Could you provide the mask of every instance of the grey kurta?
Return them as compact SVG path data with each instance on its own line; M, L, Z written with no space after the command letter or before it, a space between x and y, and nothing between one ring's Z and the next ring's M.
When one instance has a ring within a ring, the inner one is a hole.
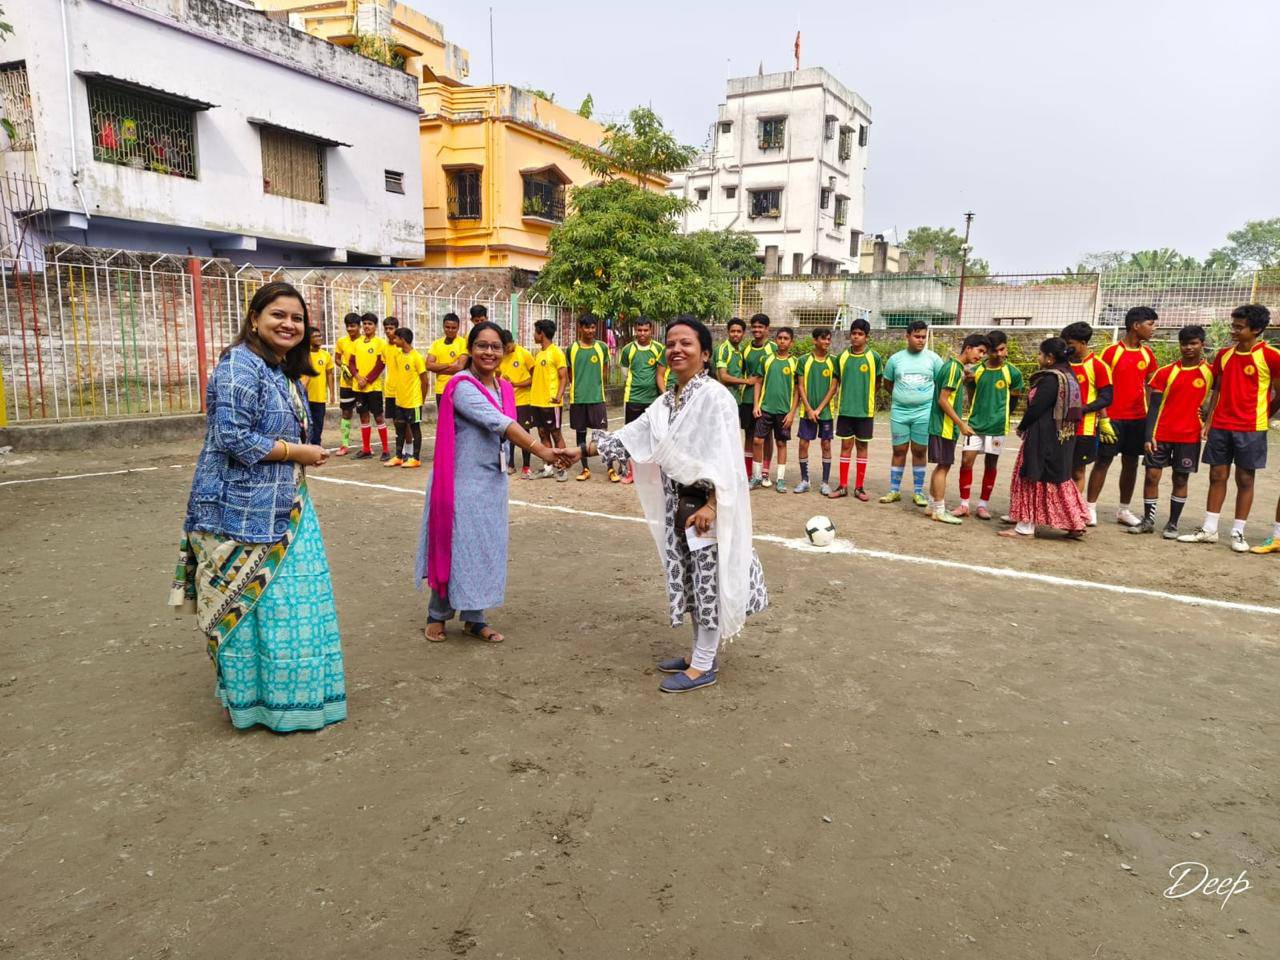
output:
M502 435L512 422L472 383L464 380L454 389L455 433L454 512L451 547L452 553L447 602L455 610L484 610L501 606L504 600L508 557L508 477L499 464ZM425 576L425 560L432 477L428 479L419 548L419 583Z

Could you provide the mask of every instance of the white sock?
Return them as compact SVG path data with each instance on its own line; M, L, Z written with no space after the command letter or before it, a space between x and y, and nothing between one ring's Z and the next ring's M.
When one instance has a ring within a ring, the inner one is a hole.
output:
M1278 521L1273 524L1273 539L1280 540L1280 521Z
M753 479L760 480L762 477L762 467L760 461L754 461L752 467L752 473Z
M786 466L785 464L778 464L776 472L776 482L784 482L785 478Z
M1246 523L1246 520L1240 519L1233 519L1232 528L1232 534L1239 534L1243 535Z
M1120 511L1128 512L1132 512L1131 510L1130 501L1126 501L1120 504Z
M1219 526L1219 514L1206 512L1202 528L1207 533L1217 533Z
M1015 527L1016 532L1023 535L1034 535L1035 531L1035 523L1028 521L1019 521Z
M984 499L979 499L978 503L979 509L988 509L989 505L988 501ZM966 505L967 507L967 500Z

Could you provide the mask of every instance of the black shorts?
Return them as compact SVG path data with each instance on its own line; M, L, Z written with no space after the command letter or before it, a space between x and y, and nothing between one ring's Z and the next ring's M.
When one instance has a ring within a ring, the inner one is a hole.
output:
M624 425L632 422L640 418L648 408L648 404L636 403L627 403L624 407Z
M357 395L352 387L348 386L340 386L339 391L339 400L340 408L345 412L349 414L356 401Z
M1230 465L1234 463L1239 469L1256 470L1265 468L1267 460L1267 431L1235 431L1211 427L1204 447L1203 462L1208 465Z
M825 420L811 421L807 417L800 420L797 432L798 439L802 441L811 441L816 440L831 441L834 431L834 424L832 420Z
M420 423L422 415L422 407L418 406L414 407L404 407L397 404L393 410L388 410L387 417L393 417L396 421L408 423Z
M1189 474L1197 472L1201 445L1199 441L1181 443L1159 442L1155 444L1155 453L1145 455L1144 462L1146 467L1160 469L1172 468L1177 473Z
M946 438L930 434L927 449L929 462L942 466L952 466L955 461L955 453L957 442L956 438Z
M786 414L777 414L762 412L759 418L755 420L754 431L754 438L759 439L767 439L771 434L776 442L785 443L791 439L791 432L790 427L785 425Z
M374 390L356 394L355 406L358 412L371 414L376 417L383 417L384 399L382 391Z
M606 403L572 403L570 407L570 427L576 431L592 429L601 430L607 429L608 417Z
M560 431L562 407L531 407L533 427L541 431L551 433Z
M1075 445L1073 457L1073 464L1077 466L1084 466L1093 462L1097 457L1099 443L1096 435L1087 436L1079 435L1075 439Z
M1132 419L1130 420L1111 420L1111 425L1115 432L1117 439L1115 443L1099 443L1097 454L1098 460L1109 461L1118 455L1139 457L1144 453L1146 434L1145 419Z
M518 405L516 408L516 419L520 426L527 431L533 430L535 421L534 414L534 408L529 405Z
M873 438L875 421L873 417L856 417L840 415L836 420L835 434L843 440L852 438L862 441L869 441Z
M754 429L755 423L754 406L752 402L738 403L739 419L740 428L745 431L749 437L754 437Z
M397 412L398 407L396 399L384 396L384 418L388 420L394 420L398 419Z

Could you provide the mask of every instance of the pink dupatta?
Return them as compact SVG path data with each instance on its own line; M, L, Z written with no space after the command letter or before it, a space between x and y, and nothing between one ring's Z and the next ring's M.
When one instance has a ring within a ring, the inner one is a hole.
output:
M465 381L472 383L493 406L511 419L516 419L514 389L509 381L499 378L501 403L470 373L460 373L451 377L442 394L438 406L433 471L428 516L426 578L430 587L439 596L445 599L451 570L455 483L455 446L456 428L453 395L459 383Z

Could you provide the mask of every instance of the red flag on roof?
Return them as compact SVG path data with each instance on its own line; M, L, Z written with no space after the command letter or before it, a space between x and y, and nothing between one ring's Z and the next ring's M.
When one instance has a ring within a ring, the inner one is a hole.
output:
M796 34L794 46L794 52L796 67L798 71L800 67L801 32L798 30Z

